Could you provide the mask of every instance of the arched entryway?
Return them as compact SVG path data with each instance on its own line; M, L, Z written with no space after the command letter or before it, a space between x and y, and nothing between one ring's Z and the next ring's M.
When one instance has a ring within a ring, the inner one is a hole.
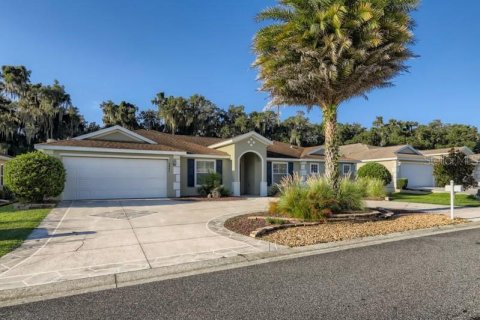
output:
M247 152L240 157L239 169L240 185L240 195L253 195L257 196L261 195L261 184L263 172L262 159L259 155L253 152Z

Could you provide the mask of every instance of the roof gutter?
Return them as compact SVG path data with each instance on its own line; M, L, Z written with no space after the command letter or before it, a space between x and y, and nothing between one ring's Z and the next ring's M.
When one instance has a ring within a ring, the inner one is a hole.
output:
M59 146L44 144L37 144L33 147L38 150L44 150L67 151L93 152L118 153L144 154L170 155L186 155L187 153L183 151L170 151L148 150L127 149L107 148L88 147L66 146Z

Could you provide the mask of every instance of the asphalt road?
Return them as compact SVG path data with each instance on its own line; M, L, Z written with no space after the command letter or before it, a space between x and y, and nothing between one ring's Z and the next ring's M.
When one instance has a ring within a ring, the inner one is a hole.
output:
M414 239L266 264L99 292L22 305L0 309L0 319L290 319L480 319L480 229Z

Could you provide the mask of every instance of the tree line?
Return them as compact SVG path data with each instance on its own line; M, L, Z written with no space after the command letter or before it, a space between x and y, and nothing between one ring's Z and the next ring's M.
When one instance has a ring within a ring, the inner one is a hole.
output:
M99 106L103 114L101 126L94 122L88 123L73 104L69 95L61 84L57 81L50 85L30 82L30 72L25 66L2 66L0 77L0 150L13 156L32 150L35 143L44 142L48 139L65 139L114 125L120 125L130 129L147 129L176 134L226 138L252 131L255 131L270 139L302 146L323 145L325 140L323 123L312 123L304 112L300 111L282 121L275 111L246 112L243 105L230 105L225 110L201 95L194 95L190 97L168 96L162 92L156 94L152 101L153 108L141 111L136 105L125 101L118 103L106 101ZM426 125L417 122L391 119L386 121L381 117L377 117L369 129L357 123L339 123L337 132L339 144L364 143L377 146L408 144L420 149L430 149L465 145L480 153L480 135L476 127L462 124L447 124L437 119Z

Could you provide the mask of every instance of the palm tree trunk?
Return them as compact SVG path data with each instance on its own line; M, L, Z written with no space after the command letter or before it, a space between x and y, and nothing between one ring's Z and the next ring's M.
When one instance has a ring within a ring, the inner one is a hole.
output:
M338 190L339 176L338 163L339 155L339 151L337 129L337 105L328 105L323 108L323 113L325 129L325 176L334 189L334 190Z

